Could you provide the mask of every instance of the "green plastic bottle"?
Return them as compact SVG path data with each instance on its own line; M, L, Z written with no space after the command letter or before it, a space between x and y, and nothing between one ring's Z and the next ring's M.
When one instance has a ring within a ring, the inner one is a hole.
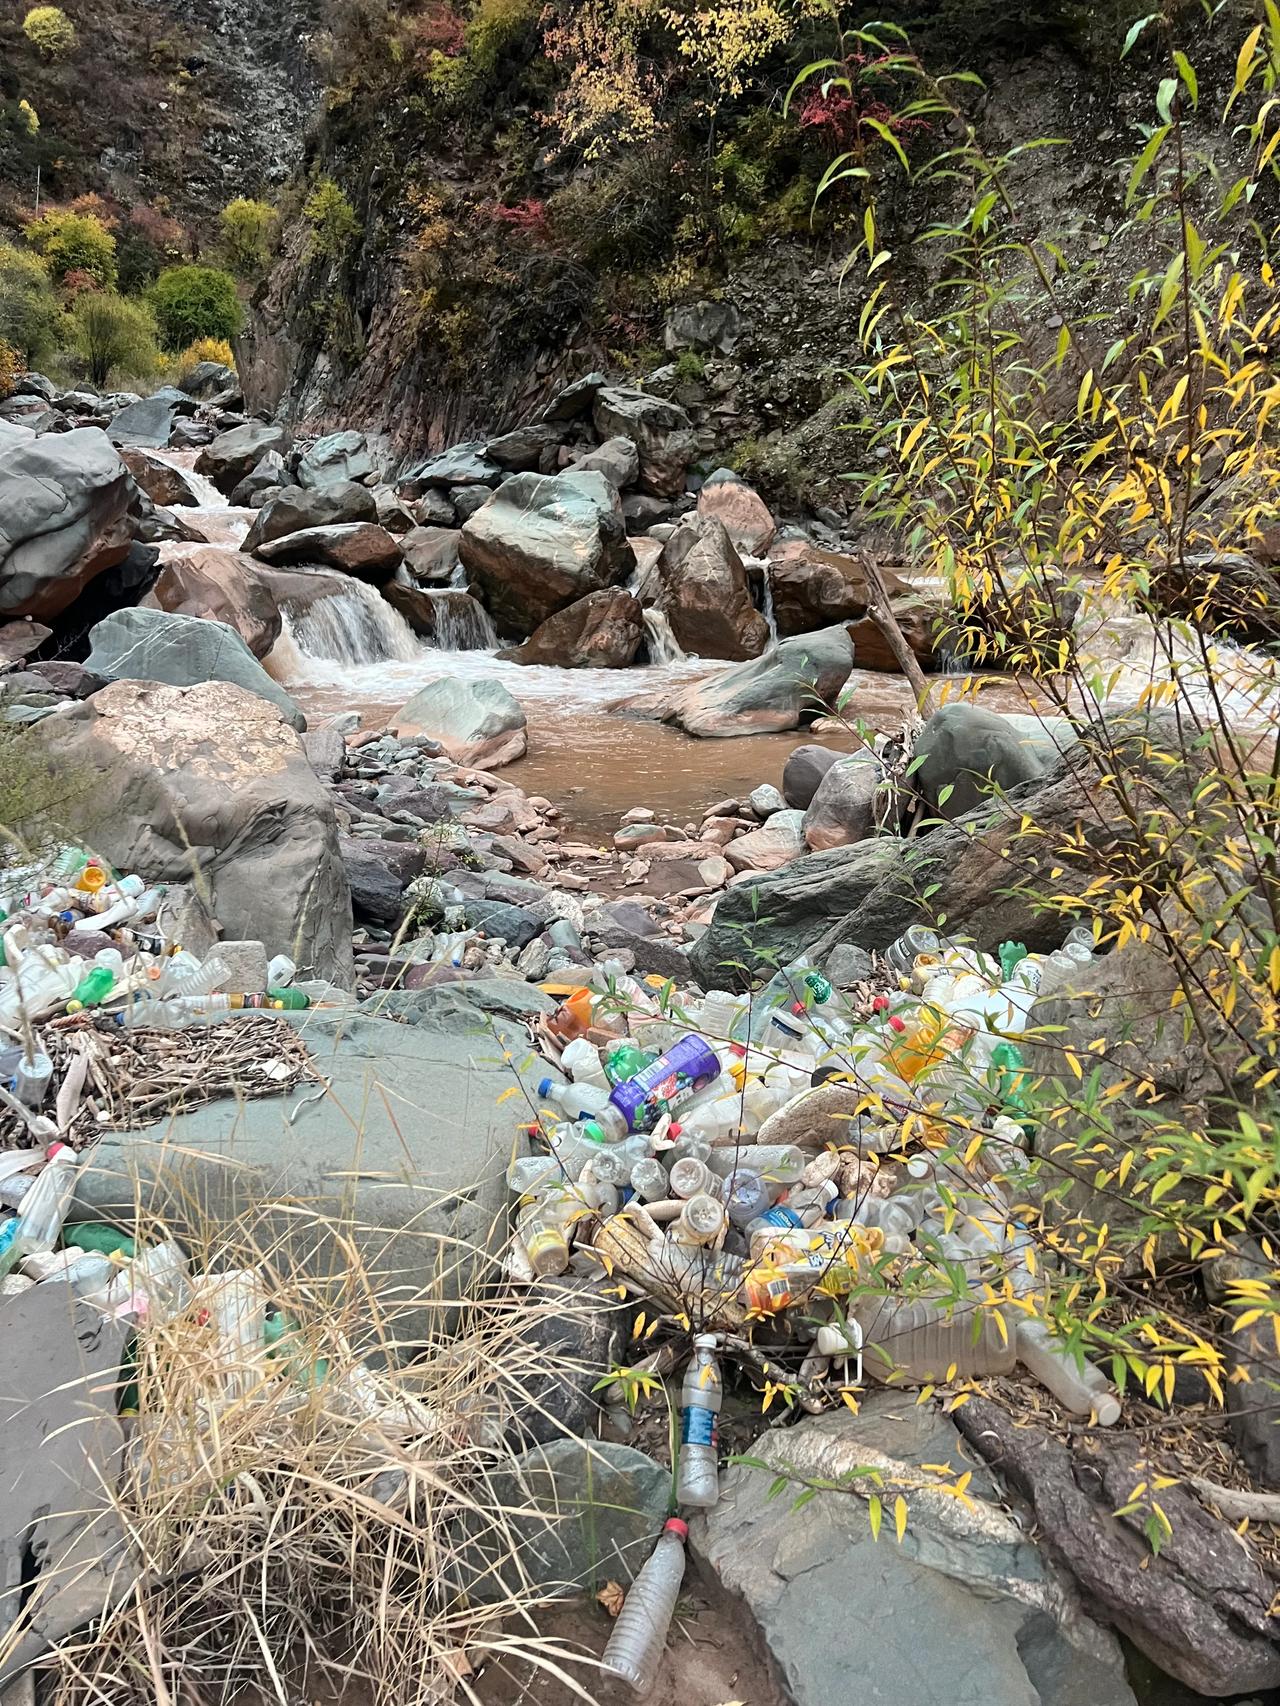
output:
M1018 1121L1030 1135L1034 1133L1036 1123L1034 1110L1027 1092L1027 1067L1019 1048L1014 1044L1002 1041L992 1049L991 1070L997 1094L1010 1115Z
M111 992L115 984L115 973L107 966L96 966L78 983L68 1004L68 1011L76 1011L100 1005Z
M311 1004L308 996L301 989L283 988L268 988L267 994L272 1007L289 1011L306 1010Z
M999 945L998 954L1002 977L1002 981L1007 982L1016 966L1024 959L1028 957L1028 950L1024 944L1010 940Z
M632 1043L623 1043L610 1050L604 1061L604 1070L610 1084L615 1086L633 1077L658 1058L657 1052L643 1049Z

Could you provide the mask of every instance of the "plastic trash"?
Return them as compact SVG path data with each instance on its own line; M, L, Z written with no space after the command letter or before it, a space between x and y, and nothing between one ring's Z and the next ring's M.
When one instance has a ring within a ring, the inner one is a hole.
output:
M56 1142L49 1146L47 1164L24 1199L16 1217L0 1230L0 1275L7 1273L24 1258L33 1254L52 1251L58 1243L64 1221L74 1193L79 1157L68 1145Z
M116 983L116 973L106 965L96 965L77 985L68 1006L69 1012L98 1006L110 995Z
M609 1090L578 1082L558 1084L548 1077L543 1077L536 1086L538 1101L556 1106L571 1120L583 1118L597 1119L609 1105Z
M576 1038L566 1046L561 1055L561 1068L576 1085L588 1085L607 1091L611 1085L598 1049L584 1038Z
M1120 1419L1121 1405L1115 1389L1098 1368L1086 1360L1078 1363L1060 1342L1053 1337L1042 1320L1022 1316L1017 1323L1015 1337L1017 1359L1073 1414L1092 1416L1100 1426L1112 1426Z
M723 1203L709 1194L700 1193L686 1199L676 1218L673 1235L677 1241L701 1246L712 1244L723 1235L727 1225L727 1216Z
M638 1697L651 1692L661 1660L684 1575L688 1526L678 1518L668 1520L652 1554L638 1574L617 1617L601 1663L605 1673L629 1684Z
M38 1049L33 1055L22 1054L14 1073L14 1094L23 1105L33 1110L39 1110L46 1099L53 1074L53 1065L49 1056Z
M608 1107L600 1117L601 1123L611 1135L624 1136L630 1131L652 1129L664 1115L673 1115L720 1076L720 1060L703 1039L691 1032L637 1073L617 1084L610 1097Z
M694 1337L694 1353L686 1367L681 1394L681 1429L677 1473L677 1498L680 1505L704 1509L712 1508L719 1500L718 1455L718 1419L723 1399L723 1381L716 1353L717 1343L715 1334L701 1334Z
M935 1302L894 1295L854 1299L849 1311L863 1332L865 1373L889 1384L918 1385L955 1378L1010 1373L1016 1361L1012 1334L1001 1335L991 1310L960 1304L950 1311Z

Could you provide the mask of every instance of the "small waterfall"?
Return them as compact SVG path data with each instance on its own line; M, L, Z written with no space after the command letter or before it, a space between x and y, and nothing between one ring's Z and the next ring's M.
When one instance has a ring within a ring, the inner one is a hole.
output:
M466 591L467 586L467 572L460 559L453 567L448 584L449 588Z
M762 583L762 612L768 627L770 643L777 643L778 633L774 602L774 593L771 576L772 564L768 559L752 557L744 554L742 558L744 566L749 572L754 569L759 569Z
M668 620L663 612L654 607L643 610L643 621L646 634L649 659L652 665L664 665L682 662L688 657L676 640Z
M433 645L441 651L480 651L495 650L499 644L499 638L490 616L478 600L468 593L451 588L425 590L434 607L435 615Z
M297 615L286 614L286 631L302 656L349 665L359 665L387 661L413 661L423 651L404 618L387 603L373 587L352 578L348 590L316 600Z

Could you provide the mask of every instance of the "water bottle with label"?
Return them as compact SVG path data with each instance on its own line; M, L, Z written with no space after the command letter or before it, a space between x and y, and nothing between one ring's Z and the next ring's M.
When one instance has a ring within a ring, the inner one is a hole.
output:
M718 1464L718 1419L723 1397L722 1378L716 1354L715 1334L700 1334L694 1338L694 1353L686 1369L681 1393L681 1442L677 1478L677 1497L681 1505L707 1509L715 1505L719 1497Z

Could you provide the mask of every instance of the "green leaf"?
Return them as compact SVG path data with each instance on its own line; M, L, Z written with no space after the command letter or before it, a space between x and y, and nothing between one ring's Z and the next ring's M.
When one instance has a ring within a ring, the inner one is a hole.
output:
M813 76L822 71L829 70L841 71L845 68L832 58L812 62L804 67L795 77L789 89L784 102L783 113L784 119L788 114L791 100L799 88Z
M1148 140L1136 161L1126 189L1126 205L1130 205L1136 196L1137 191L1150 168L1169 133L1171 127L1167 124L1157 129Z
M878 1540L882 1523L883 1509L880 1498L873 1494L868 1501L868 1513L873 1540Z
M862 122L864 126L873 130L891 147L899 159L903 169L909 173L910 169L906 154L897 138L893 135L888 126L878 120L864 116Z
M1193 108L1198 105L1198 83L1195 71L1185 53L1176 50L1173 55L1174 62L1191 99Z
M1126 36L1119 59L1123 60L1130 52L1147 26L1159 18L1159 13L1154 13L1141 18L1131 26Z
M1179 85L1178 77L1162 79L1157 90L1156 103L1157 111L1162 121L1167 124L1171 123L1173 102L1176 97Z

